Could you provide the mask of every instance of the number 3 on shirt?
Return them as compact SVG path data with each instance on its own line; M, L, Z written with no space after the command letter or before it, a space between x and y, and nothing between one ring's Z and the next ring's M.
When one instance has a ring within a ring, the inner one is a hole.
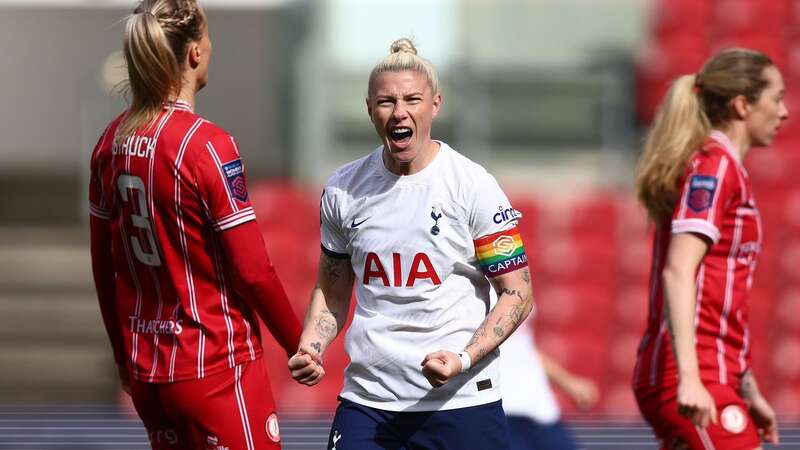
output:
M149 266L160 266L161 263L151 225L146 199L145 185L140 177L125 174L121 174L117 180L117 187L123 201L127 202L135 199L139 213L131 212L131 219L133 226L144 230L151 252L148 253L143 250L138 236L131 236L130 239L136 258L141 262ZM129 190L135 191L136 194L134 199L129 199Z

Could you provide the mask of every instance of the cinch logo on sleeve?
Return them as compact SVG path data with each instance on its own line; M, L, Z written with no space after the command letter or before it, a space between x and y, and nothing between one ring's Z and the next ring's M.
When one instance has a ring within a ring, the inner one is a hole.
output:
M392 253L392 279L390 285L390 279L379 256L375 253L369 252L366 257L362 279L364 284L368 286L373 278L378 279L386 287L392 286L395 287L414 287L418 281L426 279L435 285L441 285L441 280L428 256L424 253L418 253L414 256L409 273L405 280L403 278L403 271L401 257L399 253Z
M711 207L718 182L717 177L702 175L695 175L691 177L689 184L689 191L687 199L687 204L692 211L699 213Z
M514 220L518 220L522 215L519 211L511 207L505 208L500 205L499 210L493 217L493 223L498 224Z
M222 166L231 195L239 201L246 202L248 198L248 194L244 177L244 170L243 165L240 159L227 163Z
M514 228L487 236L474 241L476 256L484 273L488 276L492 277L508 273L528 265L528 261L518 229Z

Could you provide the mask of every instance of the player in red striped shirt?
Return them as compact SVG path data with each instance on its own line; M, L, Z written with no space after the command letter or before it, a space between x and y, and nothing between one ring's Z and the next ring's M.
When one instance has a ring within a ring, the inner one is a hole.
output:
M648 135L638 168L636 184L639 196L655 225L648 324L640 345L634 377L634 389L641 411L666 449L710 449L751 450L760 447L759 437L776 444L778 436L775 414L760 392L750 366L747 301L762 242L761 222L743 160L751 148L769 145L788 114L783 98L783 82L779 70L765 54L743 49L728 49L711 58L697 74L677 78Z
M92 153L90 188L91 238L93 271L103 319L109 335L120 374L147 429L153 449L280 449L280 437L275 407L263 364L257 314L289 355L297 349L301 328L270 262L248 196L243 165L234 139L224 130L194 113L195 94L206 85L211 49L206 16L195 0L144 0L127 19L124 48L133 100L130 108L109 124Z

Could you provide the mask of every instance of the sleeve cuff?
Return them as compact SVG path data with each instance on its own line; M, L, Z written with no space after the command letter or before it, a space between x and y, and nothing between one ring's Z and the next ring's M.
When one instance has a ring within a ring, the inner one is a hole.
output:
M320 244L321 249L323 253L324 253L329 257L335 259L349 259L351 256L345 253L341 253L335 252L326 248L323 244Z
M693 219L683 219L673 220L671 230L672 234L691 233L698 233L707 237L714 243L718 242L721 236L718 228L713 224L705 220L691 218Z
M218 220L214 225L214 229L217 231L224 231L242 224L256 219L255 213L252 207L248 207Z
M107 220L111 219L112 211L104 208L98 207L94 205L90 204L89 207L89 211L91 215L96 217L100 219Z

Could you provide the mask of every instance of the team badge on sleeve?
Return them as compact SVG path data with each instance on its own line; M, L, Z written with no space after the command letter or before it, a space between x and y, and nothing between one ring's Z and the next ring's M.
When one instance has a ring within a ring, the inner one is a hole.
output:
M244 168L240 159L224 164L222 167L231 195L239 201L246 202L248 198L248 194L244 177Z
M716 178L712 176L698 175L693 175L689 182L689 191L687 201L688 207L695 212L701 212L711 207L718 182Z
M492 277L508 273L528 265L528 261L521 238L517 226L510 229L474 240L474 243L477 258L483 271L487 276Z

